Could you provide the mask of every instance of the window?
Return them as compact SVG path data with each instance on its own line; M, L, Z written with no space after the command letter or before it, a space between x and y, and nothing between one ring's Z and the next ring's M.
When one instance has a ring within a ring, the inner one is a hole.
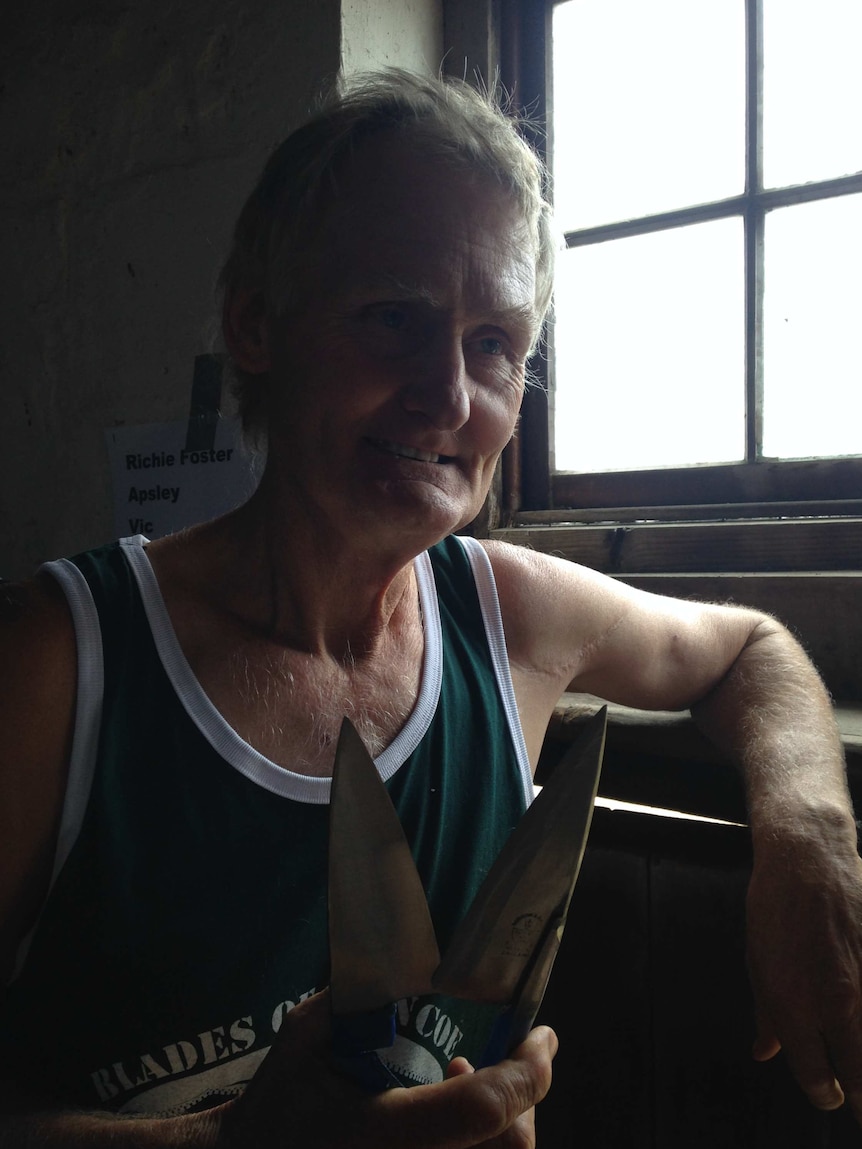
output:
M803 504L806 512L858 509L862 486L862 79L854 54L862 33L862 0L548 0L523 6L504 29L519 104L547 110L557 221L566 234L546 363L548 388L538 388L525 406L518 457L509 463L509 509L656 507L660 505L702 505Z

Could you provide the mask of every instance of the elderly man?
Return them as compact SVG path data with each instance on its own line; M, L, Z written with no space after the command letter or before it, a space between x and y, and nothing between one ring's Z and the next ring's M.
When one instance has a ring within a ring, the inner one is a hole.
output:
M860 980L862 881L839 744L819 679L787 631L762 614L651 597L554 557L453 536L476 516L518 416L526 369L550 296L552 245L538 162L501 113L467 87L387 73L332 99L276 152L241 216L223 277L225 342L238 374L246 428L266 441L266 466L256 495L233 514L153 543L136 537L49 567L6 597L4 651L0 941L9 984L0 1019L6 1098L0 1144L55 1146L521 1146L532 1143L532 1108L548 1089L555 1036L539 1028L500 1065L473 1071L485 1021L470 1004L438 999L431 1007L447 1026L428 1026L429 1002L399 1003L398 1070L411 1087L368 1096L335 1069L329 1053L325 905L326 806L338 727L348 714L373 753L409 837L443 947L524 805L549 715L567 685L636 707L692 708L705 730L738 759L745 775L755 853L750 895L750 945L761 1027L756 1055L769 1058L781 1045L815 1105L837 1107L844 1090L862 1115Z

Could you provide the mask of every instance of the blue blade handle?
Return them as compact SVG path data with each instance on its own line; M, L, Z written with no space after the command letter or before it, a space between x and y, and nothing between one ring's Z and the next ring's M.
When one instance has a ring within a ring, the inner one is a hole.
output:
M396 1008L394 1003L366 1013L346 1015L332 1015L332 1042L334 1059L337 1066L367 1092L374 1093L402 1085L377 1055L377 1050L389 1048L394 1044Z
M494 1065L506 1058L514 1044L512 1031L515 1012L514 1008L510 1006L502 1010L496 1019L478 1064L476 1068L483 1068Z
M507 1057L512 1050L526 1039L533 1025L541 1004L559 947L566 919L568 904L548 924L543 938L536 947L530 964L525 971L523 982L513 1001L498 1014L482 1055L479 1068L495 1064Z

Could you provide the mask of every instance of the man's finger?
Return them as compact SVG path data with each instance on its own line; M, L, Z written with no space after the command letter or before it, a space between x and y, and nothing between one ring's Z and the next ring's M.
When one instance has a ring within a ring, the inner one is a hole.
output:
M756 1020L756 1035L752 1050L752 1055L754 1059L761 1062L769 1060L776 1056L781 1049L781 1043L778 1038L771 1020L757 1002L755 1006Z
M841 1088L857 1119L862 1123L862 1032L857 1018L852 1021L848 1019L825 1033L825 1040L833 1068Z
M783 1048L792 1073L812 1104L823 1110L832 1110L840 1107L844 1101L844 1094L838 1082L823 1036L818 1032L796 1030L784 1034Z

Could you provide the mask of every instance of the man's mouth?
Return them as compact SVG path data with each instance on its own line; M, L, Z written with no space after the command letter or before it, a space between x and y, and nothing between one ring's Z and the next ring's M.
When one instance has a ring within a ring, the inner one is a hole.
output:
M383 439L376 439L371 441L380 449L386 452L397 456L422 462L439 464L451 462L453 457L425 451L406 445Z

